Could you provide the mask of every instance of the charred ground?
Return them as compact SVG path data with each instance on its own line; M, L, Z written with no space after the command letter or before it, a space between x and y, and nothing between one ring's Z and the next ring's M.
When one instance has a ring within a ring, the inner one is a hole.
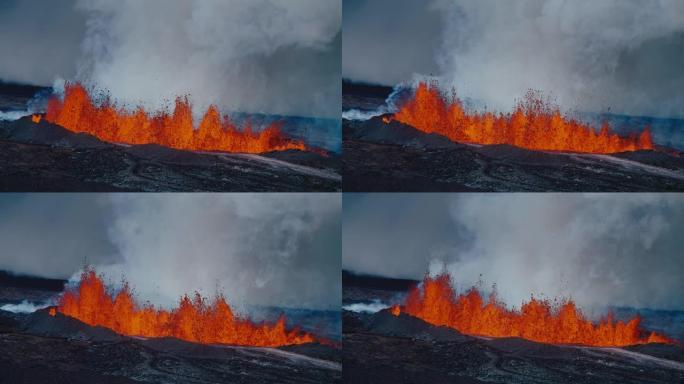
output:
M339 156L333 153L326 156L310 152L293 151L275 152L259 155L219 153L202 153L176 150L155 145L124 146L103 142L89 135L72 133L58 126L43 121L38 124L32 123L29 117L14 121L0 121L0 179L0 190L7 191L248 191L335 191L340 189Z
M541 344L517 338L490 339L467 336L449 328L434 326L416 318L403 314L398 317L385 310L375 313L343 312L344 380L357 383L485 383L671 383L684 381L684 349L680 346L654 344L620 348L595 348ZM343 291L343 299L346 303L369 301L382 297L386 303L403 295L406 290L399 285L411 285L411 281L398 285L397 281L380 278L365 277L364 279L348 279Z

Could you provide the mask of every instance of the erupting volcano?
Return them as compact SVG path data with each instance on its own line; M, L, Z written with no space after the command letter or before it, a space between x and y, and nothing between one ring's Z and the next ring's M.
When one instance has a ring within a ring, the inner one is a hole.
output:
M498 301L494 292L486 302L475 287L462 294L456 295L450 281L450 276L445 273L433 278L426 275L421 288L415 286L409 293L403 306L393 306L390 311L397 317L402 312L438 326L447 326L466 334L493 337L518 337L538 342L554 344L576 344L590 346L625 346L650 343L675 343L669 337L653 332L649 332L640 327L640 318L637 316L626 322L614 320L612 314L604 317L597 325L587 320L572 300L565 300L557 305L552 305L549 301L532 298L518 310L514 309L510 310Z
M436 82L429 83L421 82L410 97L391 118L427 133L437 133L457 142L484 144L507 144L532 150L559 151L603 154L644 150L653 150L654 146L649 128L645 128L641 133L623 137L612 132L608 123L604 123L598 133L593 127L562 115L559 108L544 100L539 93L530 91L511 113L474 112L466 111L463 104L454 93L451 97L445 97ZM386 123L392 119L384 118Z
M81 132L90 134L104 141L129 144L157 144L177 149L204 151L217 151L241 153L261 153L294 149L301 150L308 150L304 142L286 137L280 130L279 124L274 123L259 132L255 132L250 122L240 129L226 116L222 116L215 105L208 108L197 128L193 123L192 106L187 98L176 98L174 112L160 112L152 115L139 106L134 113L118 107L107 98L96 104L85 88L79 83L66 84L63 100L53 96L48 102L46 113L46 121L57 124L73 132ZM33 117L33 122L40 122L39 118Z
M137 303L128 284L124 282L122 289L115 293L107 289L101 277L91 268L85 268L77 287L65 290L56 309L52 308L49 314L54 315L58 312L77 319L92 326L103 326L123 335L149 337L171 337L204 344L225 344L270 347L308 343L316 341L313 335L296 329L286 331L284 315L274 324L256 324L235 314L222 296L218 295L211 301L197 294L192 298L183 295L178 307L170 311L155 308L150 304L141 305Z

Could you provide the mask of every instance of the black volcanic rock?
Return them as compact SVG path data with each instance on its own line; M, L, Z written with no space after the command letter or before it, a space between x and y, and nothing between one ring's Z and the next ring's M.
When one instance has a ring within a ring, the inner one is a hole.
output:
M22 322L23 331L36 335L74 339L96 341L119 341L125 338L106 328L90 326L76 319L57 313L53 316L48 313L49 309L46 308L35 312L27 316Z
M443 327L436 327L408 315L394 316L385 310L369 316L345 312L343 344L344 356L344 378L350 382L361 383L482 383L591 383L672 383L684 381L684 365L681 361L684 351L680 346L656 344L623 348L602 348L544 344L518 338L506 338L494 339L471 337ZM354 320L347 322L348 317Z
M60 126L49 123L44 120L36 124L32 122L30 117L25 117L13 122L0 122L0 138L5 140L28 144L49 145L51 146L79 148L104 148L108 145L91 135L80 133L73 133Z
M122 145L103 142L90 135L74 133L42 120L39 124L32 123L29 116L15 121L0 121L0 191L214 191L220 192L243 191L338 191L341 187L339 156L334 154L327 156L312 152L292 151L259 155L184 151L153 145Z
M383 123L382 118L388 116L379 116L366 121L345 121L347 127L354 127L346 131L345 139L375 142L381 144L397 145L416 148L432 149L443 148L455 149L464 147L463 144L456 143L441 135L435 134L427 134L409 126L393 120L388 123Z
M370 317L365 329L368 332L387 336L404 337L429 341L466 341L470 339L459 332L451 328L431 325L420 319L402 313L398 316L391 314L389 310L383 310Z
M29 315L14 315L0 310L0 384L66 383L102 383L107 384L130 383L167 383L171 384L192 383L331 383L340 382L342 374L339 347L315 344L275 348L268 348L216 345L203 345L170 338L146 339L124 337L102 327L91 327L77 320L60 315L50 316L45 309Z
M432 191L436 192L479 191L523 192L528 191L606 192L613 191L684 191L684 160L673 151L642 151L609 155L566 153L528 150L507 145L470 145L454 143L436 134L427 134L395 121L385 124L379 116L365 121L343 120L343 190L351 192Z

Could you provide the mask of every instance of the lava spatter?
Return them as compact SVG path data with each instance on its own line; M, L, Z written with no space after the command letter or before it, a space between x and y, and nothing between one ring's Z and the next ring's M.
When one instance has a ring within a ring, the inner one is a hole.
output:
M156 144L182 150L217 151L240 153L261 153L294 149L299 150L309 150L304 142L286 137L281 131L279 124L273 123L257 133L249 123L239 129L227 116L222 116L216 106L210 106L196 128L193 123L192 106L187 98L177 98L173 112L161 112L152 114L139 107L133 112L118 108L107 99L96 105L85 87L78 83L70 83L66 85L63 99L54 96L47 102L46 121L57 124L73 132L90 134L104 141L129 144Z
M596 324L586 319L572 300L565 300L554 306L549 301L532 298L523 304L519 310L509 309L502 303L498 301L494 292L486 301L475 287L461 294L456 294L451 283L450 276L446 273L435 277L425 276L421 287L413 287L402 306L396 305L391 308L391 313L397 316L403 313L419 318L431 324L453 328L465 334L493 337L518 337L538 342L556 344L574 344L590 346L624 346L651 343L675 343L665 335L647 331L641 327L639 315L634 317L625 322L613 318L612 314L607 315Z
M296 329L288 330L285 326L285 317L281 316L275 323L255 323L234 313L223 296L218 295L212 300L207 299L196 293L192 298L186 295L181 298L177 307L171 310L165 310L154 307L150 304L141 305L137 303L131 289L127 283L116 293L108 291L101 277L91 268L86 268L81 275L80 280L76 287L66 289L59 301L56 312L75 318L89 325L106 327L122 335L149 337L174 337L183 340L205 344L225 344L270 347L307 343L317 341L313 335ZM50 314L54 315L56 311L52 308Z
M391 118L427 133L437 133L457 142L484 144L507 144L533 150L557 151L604 154L642 150L654 150L654 146L648 126L640 133L624 137L612 132L608 123L604 123L598 132L592 126L562 115L559 108L544 100L540 94L530 91L511 113L471 112L466 110L462 102L454 95L450 98L445 97L436 82L429 83L421 82L416 88L411 96ZM386 124L391 119L385 118Z

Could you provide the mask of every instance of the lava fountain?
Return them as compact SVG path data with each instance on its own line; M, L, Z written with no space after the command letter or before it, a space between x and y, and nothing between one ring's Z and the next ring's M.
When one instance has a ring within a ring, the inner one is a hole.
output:
M46 112L47 121L61 126L73 132L90 134L104 141L129 144L155 144L183 150L214 151L241 153L260 153L293 149L300 150L308 150L304 142L286 137L281 131L280 124L274 123L259 132L255 132L250 122L239 129L226 115L222 116L216 106L209 107L200 122L198 128L194 126L191 103L185 98L177 98L172 114L166 111L150 114L140 107L133 112L129 112L113 104L108 98L96 104L86 89L80 83L70 83L66 85L63 99L54 96L49 99Z
M641 133L623 137L613 133L608 123L604 123L598 132L594 127L562 115L559 108L544 100L540 93L531 91L527 93L525 97L514 109L512 113L472 112L467 111L454 92L451 97L445 97L436 82L429 83L421 82L410 97L391 118L427 133L437 133L457 142L481 144L507 144L533 150L558 151L604 154L639 150L653 150L654 146L649 127L645 128ZM392 119L384 118L386 123Z
M590 346L624 346L651 343L675 343L672 339L660 334L644 330L640 325L640 317L636 316L625 322L614 319L612 314L608 314L596 324L586 319L572 300L564 300L554 305L547 300L531 299L523 304L519 310L511 310L498 300L494 291L486 302L475 287L458 296L453 289L449 275L445 273L435 277L426 276L421 287L414 287L409 293L403 306L395 305L389 310L396 316L405 313L435 325L449 327L466 334L500 338L505 337L518 337L538 342L557 344L574 344Z
M86 268L81 275L78 285L73 288L67 288L61 297L57 307L50 308L50 314L54 316L57 312L77 319L89 325L106 327L122 335L149 337L172 337L188 341L205 344L225 344L268 347L308 343L318 341L313 335L296 329L289 330L285 329L285 317L281 315L277 322L256 324L233 313L223 296L218 295L212 300L204 298L197 292L192 299L186 295L181 298L178 307L169 311L153 307L152 304L138 305L129 286L125 281L121 290L115 293L108 290L102 280L92 268Z

